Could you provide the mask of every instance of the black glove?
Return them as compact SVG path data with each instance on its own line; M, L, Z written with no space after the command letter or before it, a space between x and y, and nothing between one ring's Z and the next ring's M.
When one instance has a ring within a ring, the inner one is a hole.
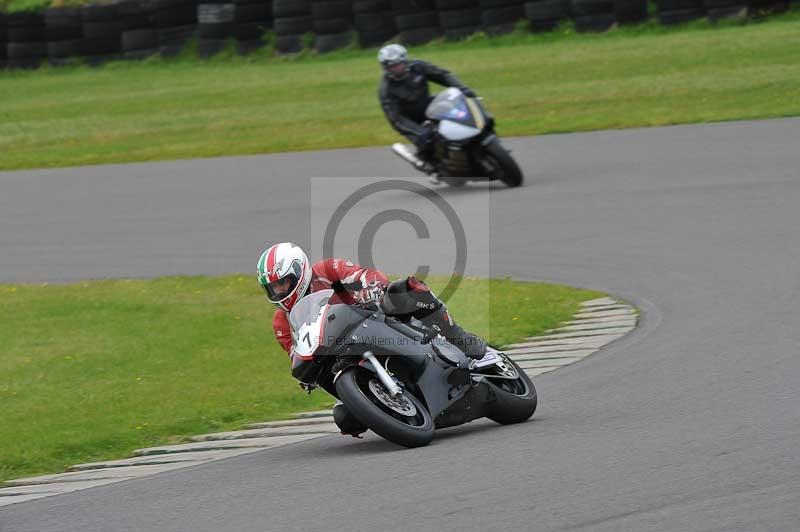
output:
M464 96L468 97L473 98L477 96L475 92L471 89L467 87L461 87L460 89Z

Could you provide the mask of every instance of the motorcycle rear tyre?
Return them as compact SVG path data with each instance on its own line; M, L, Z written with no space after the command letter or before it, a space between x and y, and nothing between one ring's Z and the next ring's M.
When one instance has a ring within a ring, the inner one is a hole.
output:
M537 392L532 380L518 364L508 357L507 363L514 366L519 375L519 379L524 385L527 392L523 395L514 394L501 388L490 381L489 383L492 387L495 393L496 401L492 403L491 412L486 416L490 419L501 424L512 424L524 422L533 416L538 404L538 399Z

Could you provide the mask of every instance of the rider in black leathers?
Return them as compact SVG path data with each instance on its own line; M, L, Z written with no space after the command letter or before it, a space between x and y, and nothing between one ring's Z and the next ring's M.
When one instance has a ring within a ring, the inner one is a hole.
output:
M408 138L417 148L419 157L424 161L430 161L434 129L426 125L425 111L433 98L430 94L428 85L429 81L448 87L458 87L467 97L474 97L475 93L448 71L430 63L419 60L409 60L405 48L397 44L390 44L381 49L378 57L384 71L379 90L379 99L386 117L394 129Z

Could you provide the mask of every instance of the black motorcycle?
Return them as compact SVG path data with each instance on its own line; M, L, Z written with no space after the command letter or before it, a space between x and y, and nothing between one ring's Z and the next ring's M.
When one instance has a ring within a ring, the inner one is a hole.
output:
M511 359L501 352L490 348L483 359L475 361L417 320L403 322L381 313L377 306L354 306L343 304L333 290L323 290L306 296L295 305L289 316L295 346L292 352L292 374L309 393L318 386L335 391L348 410L363 424L387 440L408 447L424 446L433 439L435 429L459 425L484 416L504 425L522 422L532 417L537 405L537 392L529 376Z
M397 143L392 146L393 151L417 169L435 177L435 181L440 181L452 186L462 186L469 181L499 180L511 187L520 186L523 181L523 174L515 160L501 143L499 137L495 134L493 117L487 113L479 98L466 97L459 89L451 87L439 93L432 101L426 111L426 116L435 128L433 164L421 161L406 145Z

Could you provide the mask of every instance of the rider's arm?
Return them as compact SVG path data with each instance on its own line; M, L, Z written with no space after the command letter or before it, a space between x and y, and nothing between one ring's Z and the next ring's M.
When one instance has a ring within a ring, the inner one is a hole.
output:
M287 353L290 353L293 345L291 331L289 322L285 312L278 308L275 312L273 319L273 327L276 338L280 344Z
M467 88L460 80L447 70L427 62L423 61L415 61L416 66L420 68L428 80L446 87L455 87L461 89L465 89Z
M317 262L313 267L313 273L312 290L331 288L345 296L346 302L351 304L368 292L383 292L388 284L388 279L386 275L378 270L361 266L340 258L331 258Z
M425 128L420 124L404 116L403 115L396 99L390 95L384 81L379 90L379 99L384 112L387 119L394 129L405 136L418 137L425 133Z

